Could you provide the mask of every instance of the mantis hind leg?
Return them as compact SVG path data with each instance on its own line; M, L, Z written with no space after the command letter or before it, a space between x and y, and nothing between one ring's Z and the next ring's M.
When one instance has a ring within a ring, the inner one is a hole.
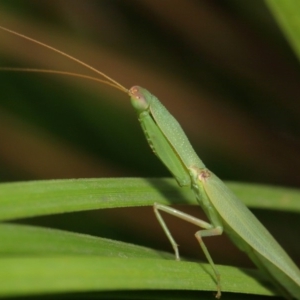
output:
M159 211L163 211L174 216L193 224L202 228L205 230L200 230L195 233L195 236L208 261L212 268L216 278L217 288L217 293L216 298L221 298L220 275L210 255L204 242L203 241L203 237L221 235L224 229L220 226L215 227L211 224L202 220L187 214L168 206L163 205L158 203L154 203L153 209L158 221L162 227L170 242L174 250L175 254L176 260L180 260L178 246L161 215Z
M211 229L205 230L200 230L195 233L195 236L198 241L200 246L213 270L214 273L216 277L217 285L217 291L216 298L218 298L218 300L221 296L221 289L220 278L220 274L213 261L205 244L202 238L204 237L220 235L222 234L223 230L221 227L216 227Z

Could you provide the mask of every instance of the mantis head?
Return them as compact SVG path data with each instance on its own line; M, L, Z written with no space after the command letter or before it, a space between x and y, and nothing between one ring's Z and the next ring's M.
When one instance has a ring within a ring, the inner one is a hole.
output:
M131 102L133 106L139 113L144 111L148 109L150 102L151 102L152 94L145 89L141 87L137 86L133 86L133 87L129 89L129 93L128 93L131 99Z

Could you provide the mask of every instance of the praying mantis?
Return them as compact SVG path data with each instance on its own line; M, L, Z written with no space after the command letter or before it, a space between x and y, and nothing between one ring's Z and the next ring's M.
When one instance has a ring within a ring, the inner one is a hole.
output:
M172 174L180 187L189 187L208 218L209 222L204 221L165 205L154 203L154 212L162 228L174 249L176 260L180 260L178 247L160 212L167 213L200 227L195 236L211 267L216 281L216 298L221 298L221 277L204 242L205 237L221 235L224 231L238 248L246 253L255 264L274 284L282 295L288 299L295 298L300 300L300 270L267 230L248 209L227 187L215 174L208 169L197 155L180 125L156 97L142 87L134 86L128 90L117 82L101 72L69 55L52 47L16 32L0 26L0 29L46 47L67 57L103 76L106 80L92 78L72 73L58 71L31 69L14 69L6 68L6 70L16 70L34 72L44 72L65 74L90 78L110 85L128 94L132 104L137 113L140 124L151 149Z

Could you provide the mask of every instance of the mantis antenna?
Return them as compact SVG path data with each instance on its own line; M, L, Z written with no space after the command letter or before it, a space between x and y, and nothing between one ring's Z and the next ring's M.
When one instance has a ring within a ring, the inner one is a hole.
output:
M24 72L33 73L44 73L62 75L71 76L90 80L102 83L111 86L124 92L128 93L127 89L123 87L112 82L100 79L99 78L81 74L72 72L63 71L47 69L24 68L5 67L0 67L0 71Z
M79 74L70 72L59 71L53 70L36 69L10 68L0 68L1 70L8 71L31 72L49 73L56 74L67 75L71 76L84 78L100 82L114 87L124 92L128 93L128 90L116 81L108 76L104 73L100 71L78 59L66 53L39 41L4 27L0 26L0 29L25 39L49 49L59 54L68 58L100 75L109 81L102 80L92 77Z

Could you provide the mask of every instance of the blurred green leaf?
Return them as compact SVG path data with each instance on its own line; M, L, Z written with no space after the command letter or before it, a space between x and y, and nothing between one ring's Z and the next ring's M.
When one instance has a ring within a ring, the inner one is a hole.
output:
M281 28L285 36L288 40L295 52L300 60L300 22L299 18L300 10L300 2L296 0L278 0L274 1L270 0L265 0L277 20L278 24Z

